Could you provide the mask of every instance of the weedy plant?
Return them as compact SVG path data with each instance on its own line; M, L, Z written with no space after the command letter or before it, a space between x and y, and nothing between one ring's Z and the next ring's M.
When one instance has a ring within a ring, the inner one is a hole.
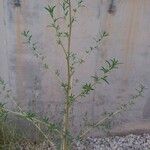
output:
M13 150L11 149L17 149L19 143L23 137L20 132L17 131L17 128L16 128L14 123L9 120L9 122L6 121L7 115L7 113L0 113L4 115L0 115L0 149L2 150L9 149Z
M60 5L62 9L62 13L60 17L56 15L56 11L57 5L48 5L45 9L48 13L51 23L47 26L53 28L56 34L56 41L59 46L62 50L64 54L64 58L66 61L66 76L67 80L66 81L60 76L60 72L53 70L49 64L47 64L46 57L38 50L37 43L33 39L32 34L28 31L24 31L22 34L24 37L28 46L29 46L33 53L39 60L44 68L51 71L57 78L60 84L64 91L65 96L63 108L62 121L60 125L53 123L49 121L48 117L42 118L38 117L34 112L25 112L16 102L15 98L11 94L11 90L7 89L5 82L1 78L0 82L1 88L4 93L6 97L11 98L16 105L17 109L14 111L6 108L5 104L1 103L0 108L0 113L2 117L10 113L24 118L31 122L41 133L50 144L53 149L67 150L72 149L73 144L81 140L86 137L86 135L94 129L100 126L104 126L105 122L110 120L114 116L128 109L132 105L134 104L134 100L141 96L143 92L144 88L141 84L139 89L137 89L137 93L128 100L128 102L122 105L113 112L107 113L104 118L90 125L85 127L77 136L71 135L71 110L74 104L82 98L87 96L95 89L97 85L103 82L109 85L108 78L109 74L121 64L117 59L113 58L106 61L105 65L99 68L102 74L93 75L91 78L91 82L88 82L82 85L80 92L76 94L73 90L74 82L73 78L76 71L76 67L83 64L88 56L97 48L98 48L102 40L108 36L107 32L103 32L99 34L97 38L94 38L94 44L87 49L81 58L77 53L73 52L72 47L72 36L73 26L77 20L77 13L79 13L81 8L85 7L83 1L84 0L74 0L73 4L71 0L61 0ZM60 25L60 19L64 21L65 28ZM47 132L43 132L48 129L50 135L47 134ZM43 131L43 126L45 127Z

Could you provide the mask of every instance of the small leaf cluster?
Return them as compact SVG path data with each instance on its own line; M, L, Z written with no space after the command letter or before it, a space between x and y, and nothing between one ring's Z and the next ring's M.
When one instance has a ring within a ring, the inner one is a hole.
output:
M62 4L61 4L63 11L65 20L67 18L69 11L69 4L68 0L63 0Z
M45 8L49 13L52 18L54 18L54 13L56 6L51 6L49 5L46 7Z
M72 105L75 100L75 95L71 94L68 99L69 105Z
M0 86L4 92L5 88L6 90L6 84L4 80L0 77Z
M132 98L133 100L139 97L143 97L143 93L146 88L141 84L139 85L141 86L137 89L136 90L138 94L132 96Z
M0 90L2 90L2 92L0 94L3 94L4 99L14 98L13 99L15 98L12 96L12 91L9 89L8 89L7 85L4 80L0 77Z
M82 93L81 91L82 94L80 95L84 96L88 94L92 91L94 90L93 87L94 86L90 83L86 83L86 84L82 86Z
M54 29L56 33L57 40L57 44L60 45L62 44L61 38L63 37L67 37L68 39L69 34L68 36L68 32L64 31L63 32L59 30L61 30L61 28L58 22L60 19L63 19L63 17L56 17L54 14L54 12L56 8L55 4L54 6L47 5L49 6L45 7L45 10L48 11L48 12L50 15L52 21L50 25L47 26L50 27ZM65 1L63 5L62 4L63 9L67 10L66 9L69 7L66 7L66 3L67 4Z
M106 59L106 66L105 67L101 67L100 71L101 69L105 75L106 74L110 72L111 70L116 69L117 69L119 64L120 64L122 63L118 63L120 62L114 58L112 60L111 58L108 62Z
M33 112L27 112L25 113L24 111L24 117L28 119L33 121L34 118L36 118L36 114Z
M5 107L6 103L1 103L0 101L0 120L6 120L8 114L6 110L5 111Z
M83 5L83 0L77 0L77 2L78 8L82 7L86 7Z
M45 123L48 128L49 131L52 132L58 130L59 130L60 127L56 124L54 123L50 123L50 121L48 117L44 117L42 120L44 124Z
M106 31L102 31L104 32L98 34L96 38L94 38L95 43L94 46L91 46L90 49L85 51L88 55L89 54L94 50L98 48L101 42L104 38L108 37L108 33Z

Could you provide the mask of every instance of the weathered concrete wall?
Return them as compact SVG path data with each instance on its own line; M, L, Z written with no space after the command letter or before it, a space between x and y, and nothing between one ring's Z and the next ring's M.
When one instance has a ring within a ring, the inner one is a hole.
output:
M108 11L111 0L86 0L85 3L87 7L82 9L80 14L78 23L74 27L72 47L73 49L82 54L82 50L88 48L92 42L92 37L96 35L98 32L106 30L110 35L108 39L103 41L102 46L93 53L82 67L78 68L78 72L76 75L81 82L89 81L88 77L97 72L97 68L103 64L105 60L114 57L119 59L123 64L120 68L112 73L109 79L111 84L109 86L104 84L98 87L96 91L92 93L89 97L76 105L73 110L75 115L73 123L76 127L80 124L81 118L86 111L92 122L100 117L103 112L115 110L120 104L126 102L128 96L134 92L139 83L144 84L148 89L145 93L144 97L139 99L132 109L131 111L126 112L117 119L115 119L114 124L120 124L137 123L144 124L143 120L149 122L150 120L150 96L149 92L150 84L150 67L150 46L149 42L150 36L150 8L149 10L150 0L115 0L116 10L114 13L109 13ZM62 71L62 75L65 79L64 61L62 54L55 42L54 34L47 27L49 20L44 8L48 2L48 0L0 0L0 65L0 75L6 80L17 95L18 101L23 108L27 109L34 110L42 114L47 114L51 111L55 112L60 110L59 107L62 103L63 93L55 80L54 76L42 69L32 54L32 53L23 43L21 32L27 29L31 31L35 40L39 42L39 47L44 55L48 55L48 63ZM20 2L20 4L16 6L16 2ZM52 117L54 120L58 117Z

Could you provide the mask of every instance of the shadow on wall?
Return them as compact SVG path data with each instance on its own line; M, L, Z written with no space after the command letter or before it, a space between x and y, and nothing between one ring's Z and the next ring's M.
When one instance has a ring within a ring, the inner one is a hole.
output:
M150 120L150 98L149 98L146 103L144 107L143 114L143 118L149 120Z
M14 0L13 3L14 3L14 7L20 7L21 5L21 4L20 0Z

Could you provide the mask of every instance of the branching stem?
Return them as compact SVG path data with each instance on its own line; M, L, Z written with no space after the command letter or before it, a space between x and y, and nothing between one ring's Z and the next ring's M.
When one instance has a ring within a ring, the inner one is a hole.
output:
M69 32L68 39L68 46L67 51L68 57L66 58L67 62L67 79L68 77L67 82L67 93L66 97L65 106L64 110L65 110L64 114L63 123L63 133L64 131L65 135L63 135L62 140L62 150L68 150L68 141L67 136L66 136L69 129L69 116L70 118L69 113L70 107L69 102L69 98L72 92L72 78L71 69L70 60L71 44L72 28L72 14L71 10L72 12L71 8L72 10L71 4L71 0L68 0L69 10L69 22L68 24L69 30L68 34Z

